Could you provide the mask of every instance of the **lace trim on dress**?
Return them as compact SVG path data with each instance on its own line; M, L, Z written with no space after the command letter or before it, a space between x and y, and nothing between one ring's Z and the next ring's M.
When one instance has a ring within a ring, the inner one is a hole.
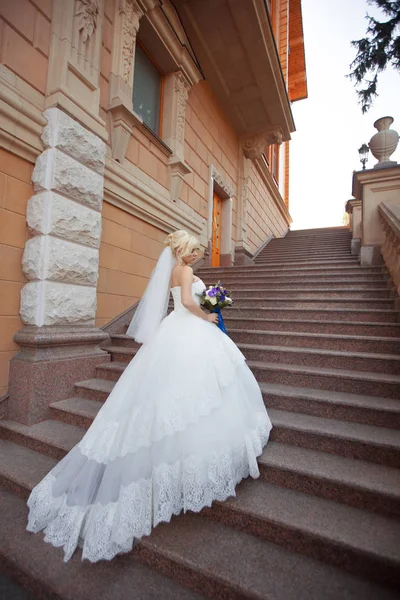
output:
M235 494L235 487L244 477L259 477L257 459L269 437L270 425L265 416L260 414L258 425L241 442L222 451L211 453L205 465L204 457L193 455L172 464L164 463L156 466L150 479L142 479L120 488L118 500L105 505L98 502L84 507L68 505L66 493L54 499L52 491L56 478L51 471L33 491L28 501L30 511L27 529L35 533L44 529L45 541L64 549L64 563L69 560L78 545L83 549L82 558L94 562L104 559L110 560L118 554L130 551L138 539L150 533L152 528L161 522L169 522L172 516L188 510L199 512L204 506L210 506L214 500L223 501Z

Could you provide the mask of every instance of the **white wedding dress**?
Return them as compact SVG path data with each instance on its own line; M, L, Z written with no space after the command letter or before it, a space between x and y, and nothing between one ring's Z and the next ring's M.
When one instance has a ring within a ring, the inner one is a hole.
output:
M259 387L242 354L233 342L213 324L196 317L181 305L181 287L171 289L174 301L174 311L162 321L160 327L150 341L142 346L127 367L81 441L55 466L33 490L28 500L29 514L27 529L35 533L44 529L45 541L64 548L64 562L68 561L78 545L82 548L82 557L94 562L131 550L137 540L151 533L151 528L184 510L199 511L216 500L222 501L235 494L235 488L239 481L250 475L255 478L259 476L257 458L268 439L271 426ZM205 288L200 279L192 285L194 299Z

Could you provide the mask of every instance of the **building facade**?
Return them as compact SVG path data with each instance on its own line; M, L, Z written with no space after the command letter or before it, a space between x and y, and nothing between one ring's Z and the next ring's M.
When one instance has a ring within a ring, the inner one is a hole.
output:
M17 378L21 364L46 363L51 348L52 357L79 363L79 347L93 348L93 361L99 360L94 349L101 337L97 330L140 298L168 231L184 228L198 237L204 250L204 262L213 266L246 263L270 237L283 237L290 225L289 201L290 135L294 128L290 103L307 97L301 0L2 0L0 14L0 396L8 391L10 359ZM35 385L25 371L26 385Z

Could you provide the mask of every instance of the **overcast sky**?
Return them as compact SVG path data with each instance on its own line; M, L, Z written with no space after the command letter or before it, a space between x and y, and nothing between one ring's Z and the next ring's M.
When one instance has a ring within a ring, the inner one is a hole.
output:
M390 70L381 74L378 86L379 96L366 115L362 114L352 82L344 76L349 72L349 65L357 51L349 43L364 36L367 24L365 13L381 17L380 11L368 5L366 0L302 0L308 87L308 99L293 104L293 112L297 131L292 134L290 175L290 212L293 219L292 229L341 225L344 212L344 204L351 196L352 171L361 169L358 151L363 142L367 143L377 130L373 126L374 121L383 116L391 116L395 119L392 128L400 132L400 73ZM370 153L367 168L372 168L377 161ZM399 146L392 158L400 162Z

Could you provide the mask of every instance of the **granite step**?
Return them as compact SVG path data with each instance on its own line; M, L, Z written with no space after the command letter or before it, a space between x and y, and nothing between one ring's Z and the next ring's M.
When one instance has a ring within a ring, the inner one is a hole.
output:
M260 386L267 407L296 412L327 418L333 418L389 428L400 429L400 400L371 396L363 396L356 394L298 387L262 382ZM76 397L51 404L50 409L55 418L75 425L87 427L98 410L97 403L105 401L112 390L116 382L98 378L76 384Z
M4 489L21 498L27 500L30 493L33 488L57 463L57 459L33 450L27 447L4 439L0 439L0 489Z
M112 562L103 561L95 564L82 563L79 549L67 564L63 562L63 550L44 542L42 533L33 534L25 530L28 511L25 501L6 491L0 489L0 503L3 514L7 515L7 519L2 519L0 525L0 562L4 572L34 594L35 598L50 600L92 600L97 597L106 600L125 600L132 597L132 586L134 586L134 600L201 600L207 597L181 585L176 578L166 576L137 560L131 555L120 556ZM351 579L350 585L354 585L355 593L365 589L373 589L370 584ZM345 579L343 587L348 585ZM29 461L33 468L35 463ZM331 580L338 574L334 573ZM392 600L389 595L386 600Z
M294 257L290 256L285 257L277 254L255 261L255 265L269 267L291 264L301 267L310 265L314 266L319 265L340 266L357 265L359 264L358 259L351 256L331 256L324 258L318 258L311 256Z
M111 381L117 381L124 370L126 366L126 363L118 362L114 361L110 363L104 363L96 366L96 378L103 379Z
M339 501L343 503L392 516L400 514L400 502L399 471L365 462L351 460L328 454L270 441L259 460L261 473L264 480L283 486ZM56 459L10 441L0 440L0 486L26 499L31 489L45 476L56 463ZM91 417L95 416L95 410Z
M342 456L398 469L400 468L400 430L378 427L334 419L330 419L268 408L268 412L274 427L271 433L271 440L278 442Z
M308 263L309 261L323 264L325 260L329 264L338 262L344 264L351 263L360 264L357 256L352 255L349 249L342 250L310 251L285 250L277 249L274 250L270 249L269 251L259 255L254 260L254 264L259 265L264 263L268 263L272 261L283 262L293 261L295 263L304 262Z
M306 238L311 240L320 236L326 239L328 236L335 235L339 237L346 237L351 240L351 233L347 226L334 226L332 227L312 228L293 230L289 230L285 237L279 239L288 239L300 237Z
M382 322L345 321L323 320L319 321L315 320L284 319L276 320L278 319L238 317L232 316L232 311L225 311L224 316L224 320L229 332L232 329L238 329L266 330L283 332L316 333L360 335L374 336L392 338L400 337L400 323L380 321ZM122 328L123 332L127 330L127 325Z
M282 240L272 240L268 245L263 248L254 260L262 256L267 255L271 252L290 252L299 254L310 253L331 252L333 253L338 252L344 252L351 253L351 244L347 241L343 241L335 243L331 242L314 244L309 244L302 242L298 242L286 243Z
M308 247L303 244L280 245L276 244L269 244L257 255L252 259L256 263L271 256L292 256L295 258L309 256L314 257L329 256L349 256L356 260L359 258L356 255L352 254L350 245L346 243L347 244L320 245Z
M378 277L382 279L387 278L387 272L381 267L365 267L350 265L328 269L330 271L326 273L323 268L311 268L312 272L308 275L310 279L317 278L321 276L325 276L329 279L339 276L342 278L353 279L353 275L357 275L358 278L371 279ZM236 276L240 274L253 277L257 275L267 276L271 277L270 272L271 268L267 266L249 265L244 266L236 266L207 268L203 267L195 270L197 274L203 278L209 276L215 277L215 275L232 276ZM291 268L288 274L294 277L307 275L303 270L311 267L306 266L299 269ZM284 272L288 271L288 266L282 267ZM347 273L350 268L354 273ZM374 269L371 271L366 271L366 269Z
M363 266L350 264L349 266L324 266L326 265L316 266L309 265L302 267L291 266L289 265L281 268L277 267L255 266L237 267L202 268L195 271L200 275L221 273L235 275L240 273L253 275L263 272L268 273L272 273L276 272L292 274L295 272L301 274L313 276L318 273L328 275L337 275L346 276L356 274L362 274L363 276L376 275L384 275L384 271L382 266Z
M256 262L263 258L268 257L272 254L278 255L277 254L297 256L317 256L345 254L346 256L350 256L357 259L356 255L351 253L351 245L347 243L333 244L320 244L312 246L308 246L304 244L281 244L271 243L252 259Z
M374 297L370 298L355 297L349 295L345 297L329 297L321 298L317 296L311 297L305 297L301 294L294 298L278 296L273 297L272 295L254 292L251 296L239 292L234 295L235 306L241 307L242 305L251 303L253 307L274 307L306 309L309 308L334 308L383 309L391 310L394 306L394 298L378 298Z
M107 350L111 355L111 360L121 363L129 363L137 352L137 348L133 348L124 346L107 346Z
M256 330L293 333L294 332L304 333L349 335L354 336L375 336L389 338L400 338L400 323L350 321L320 320L279 319L257 318L249 318L248 316L236 317L226 311L224 314L224 321L227 327L229 333L235 329Z
M310 366L333 369L346 369L356 371L372 373L382 373L398 375L400 380L400 355L374 353L370 352L342 351L318 348L310 348L260 345L245 343L240 343L238 346L248 360L276 362L280 364ZM114 350L109 350L114 356Z
M315 416L286 410L279 410L270 406L267 398L268 411L274 426L271 436L271 440L283 443L340 455L346 457L384 465L395 468L400 468L400 431L384 427ZM64 421L47 420L36 425L26 426L14 422L4 421L0 424L0 433L3 439L23 444L32 449L40 451L56 458L62 458L81 438L101 407L101 402L79 398L73 398L55 403L51 406L62 412Z
M229 274L212 274L204 276L196 271L196 275L199 275L207 285L214 285L219 279L223 284L232 286L236 284L242 287L268 286L275 287L284 287L288 286L303 287L309 288L314 286L329 285L365 284L365 283L379 286L380 287L389 287L390 283L384 274L367 276L354 274L349 276L327 276L323 273L309 277L294 273L291 275L271 275L267 273L256 276L251 275L251 272L247 274L243 273L235 275Z
M396 399L400 398L400 376L377 373L372 373L339 369L325 368L286 364L273 363L257 361L248 361L249 366L259 382L266 382L305 388L320 389L349 393L358 393L362 395L377 396ZM96 366L96 375L101 379L117 381L126 367L126 363L114 361Z
M25 425L14 421L6 420L0 420L0 439L12 442L59 460L65 456L69 450L81 440L85 432L85 428L76 426L53 419L48 419L33 425Z
M320 321L335 320L341 320L344 322L380 322L398 324L398 311L392 309L364 308L334 308L324 307L293 308L286 307L272 308L264 306L254 306L250 304L238 306L236 304L225 311L224 318L229 316L241 318L265 319L266 318L280 320L295 319Z
M248 364L259 383L265 382L297 387L348 393L355 393L360 395L375 396L396 399L400 399L400 376L380 373L371 373L351 370L316 367L255 361L249 361ZM98 373L108 374L107 378L116 380L123 369L118 371L120 363L103 364L97 368Z
M357 462L339 457L271 441L259 459L261 472L264 479L282 486L296 489L376 512L392 516L400 516L400 476L399 471L365 462ZM0 482L12 492L25 496L26 486L21 485L21 476L33 484L27 487L33 487L35 478L39 481L51 468L55 459L4 440L0 440ZM64 415L69 415L71 424L87 429L96 415L100 407L99 402L77 398L55 402L51 406L58 418L64 419ZM279 429L279 420L273 411L269 409L275 427ZM34 456L34 465L32 469L28 459ZM70 447L64 444L63 448L66 452ZM84 415L87 421L81 422Z
M89 397L78 396L54 402L50 405L50 414L53 419L84 429L88 429L96 416L103 402L107 399L109 393L104 392L102 396L98 395L98 399L93 399ZM98 386L104 389L108 386ZM114 382L105 382L108 384ZM101 404L99 401L101 396ZM102 382L102 380L97 381Z
M375 287L360 289L352 287L332 289L331 285L329 289L318 287L313 289L302 287L293 287L288 289L284 289L277 287L264 286L264 288L258 287L248 287L244 286L240 287L234 284L229 287L233 299L242 298L266 298L264 299L278 298L285 299L298 298L310 300L319 300L325 298L333 299L347 297L351 297L351 299L384 299L389 300L393 303L394 299L390 298L390 289L386 287Z
M248 291L249 290L274 292L287 294L300 292L305 293L316 293L323 292L328 293L327 288L323 281L319 281L311 282L304 280L293 282L283 281L276 284L275 278L261 279L256 283L250 285L242 282L240 278L229 287L232 293L242 290ZM371 281L367 280L359 282L352 279L329 283L329 291L333 294L337 292L377 292L381 293L386 292L388 295L391 291L388 282L377 280ZM210 285L216 282L209 279L204 282Z
M332 419L336 419L391 429L400 429L400 399L395 399L376 396L370 396L353 393L301 387L266 382L262 382L260 386L266 407L275 409Z
M400 338L388 337L374 335L368 336L346 335L322 333L314 333L291 331L278 331L229 327L228 334L236 344L244 343L279 346L319 348L331 350L356 351L390 354L400 354ZM111 346L137 348L140 346L131 337L125 334L112 334L111 339ZM255 321L253 326L259 325Z
M67 565L62 561L63 551L43 542L43 536L31 534L25 530L27 510L24 500L16 497L4 490L0 490L1 505L9 518L1 521L1 561L7 572L41 597L63 600L92 600L97 597L107 600L124 600L132 597L132 581L135 588L135 600L197 600L201 598L240 600L336 600L340 598L348 600L394 600L399 597L396 592L369 580L363 579L336 567L307 556L289 551L283 547L202 516L188 514L173 518L172 523L159 525L148 538L143 538L134 551L109 563L103 562L88 566L81 563L81 552L79 548ZM118 566L118 585L109 585L115 578L115 568Z
M376 335L366 336L346 335L322 333L302 333L294 331L282 332L259 330L244 329L229 327L229 335L236 344L243 343L258 344L276 346L286 346L294 348L298 347L319 349L390 354L400 354L400 338L377 336ZM116 345L133 346L134 342L129 336L119 335L121 336L111 336Z
M266 482L246 480L238 489L237 496L205 510L206 515L211 519L257 536L301 554L305 554L365 577L400 588L400 546L398 542L400 538L400 525L399 521L286 488L282 488Z
M363 461L276 442L270 441L258 460L261 477L266 482L282 487L294 490L386 516L396 518L400 517L400 499L399 470Z
M329 350L325 349L265 345L245 343L239 343L238 346L248 360L265 361L280 363L338 369L345 368L360 371L400 375L400 357L392 354L384 354L364 352ZM126 346L107 346L107 350L111 355L112 361L129 363L138 349Z
M89 400L103 401L107 399L108 396L111 392L114 386L114 381L98 378L94 378L92 379L75 383L75 395L78 397L85 398Z

